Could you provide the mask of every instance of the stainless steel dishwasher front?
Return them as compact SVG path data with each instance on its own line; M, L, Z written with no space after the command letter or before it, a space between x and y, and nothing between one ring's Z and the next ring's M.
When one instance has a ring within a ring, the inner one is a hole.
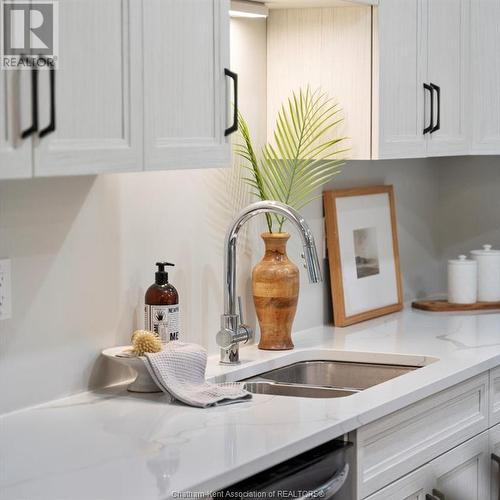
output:
M214 492L212 498L216 499L233 498L278 499L307 500L311 499L326 500L351 500L355 499L354 484L354 452L352 443L339 439L335 439L310 450L224 489Z

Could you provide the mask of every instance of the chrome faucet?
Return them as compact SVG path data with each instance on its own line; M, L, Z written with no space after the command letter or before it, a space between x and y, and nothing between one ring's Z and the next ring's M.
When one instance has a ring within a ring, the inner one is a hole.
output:
M302 240L304 252L302 256L305 260L305 266L308 272L310 283L317 283L322 281L320 266L313 235L304 218L293 208L285 204L274 201L262 201L251 204L242 210L230 226L226 234L224 248L224 312L221 316L221 327L216 339L220 349L220 364L239 364L239 343L249 341L253 336L253 330L247 325L243 324L241 317L241 304L240 308L240 317L236 312L236 245L238 234L241 228L248 220L257 215L265 213L273 213L286 218L292 222L298 229Z

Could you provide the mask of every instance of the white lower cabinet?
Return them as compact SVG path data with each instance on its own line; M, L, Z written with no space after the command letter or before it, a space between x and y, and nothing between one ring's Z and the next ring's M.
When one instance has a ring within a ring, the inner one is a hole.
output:
M424 399L358 429L357 434L357 488L359 498L363 498L406 475L467 440L488 429L489 415L488 399L489 373L484 373Z
M426 492L430 490L430 485L427 467L424 466L398 480L372 495L366 498L366 500L425 500Z
M372 500L498 500L500 496L500 366L431 396L358 429L357 434L357 499Z
M460 445L372 495L366 500L486 500L489 495L489 451L488 430Z
M438 499L445 498L452 500L480 500L487 499L489 495L489 448L487 431L466 442L443 455L428 464L430 480L432 488L431 494Z
M500 367L490 370L489 393L489 427L492 427L499 423L500 423Z
M491 461L490 464L490 500L498 500L500 497L500 423L489 430L489 456Z

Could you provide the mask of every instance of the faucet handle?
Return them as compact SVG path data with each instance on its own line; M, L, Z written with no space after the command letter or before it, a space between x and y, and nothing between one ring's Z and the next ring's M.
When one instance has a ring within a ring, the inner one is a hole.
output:
M237 299L238 305L239 320L240 324L244 324L243 310L242 301L242 297L240 296L239 295Z
M253 331L248 325L240 324L236 332L231 329L227 328L223 328L217 333L216 338L216 342L220 348L227 349L236 344L241 343L246 343L253 338Z
M222 328L216 335L216 341L217 345L223 349L227 349L238 342L235 341L235 333L231 330L226 328Z

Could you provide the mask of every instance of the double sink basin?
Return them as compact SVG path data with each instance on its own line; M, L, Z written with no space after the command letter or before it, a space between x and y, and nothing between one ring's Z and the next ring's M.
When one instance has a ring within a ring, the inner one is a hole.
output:
M244 380L246 388L250 393L259 394L312 398L333 398L346 397L423 367L406 365L324 360L310 360L297 362L280 368L274 369Z

